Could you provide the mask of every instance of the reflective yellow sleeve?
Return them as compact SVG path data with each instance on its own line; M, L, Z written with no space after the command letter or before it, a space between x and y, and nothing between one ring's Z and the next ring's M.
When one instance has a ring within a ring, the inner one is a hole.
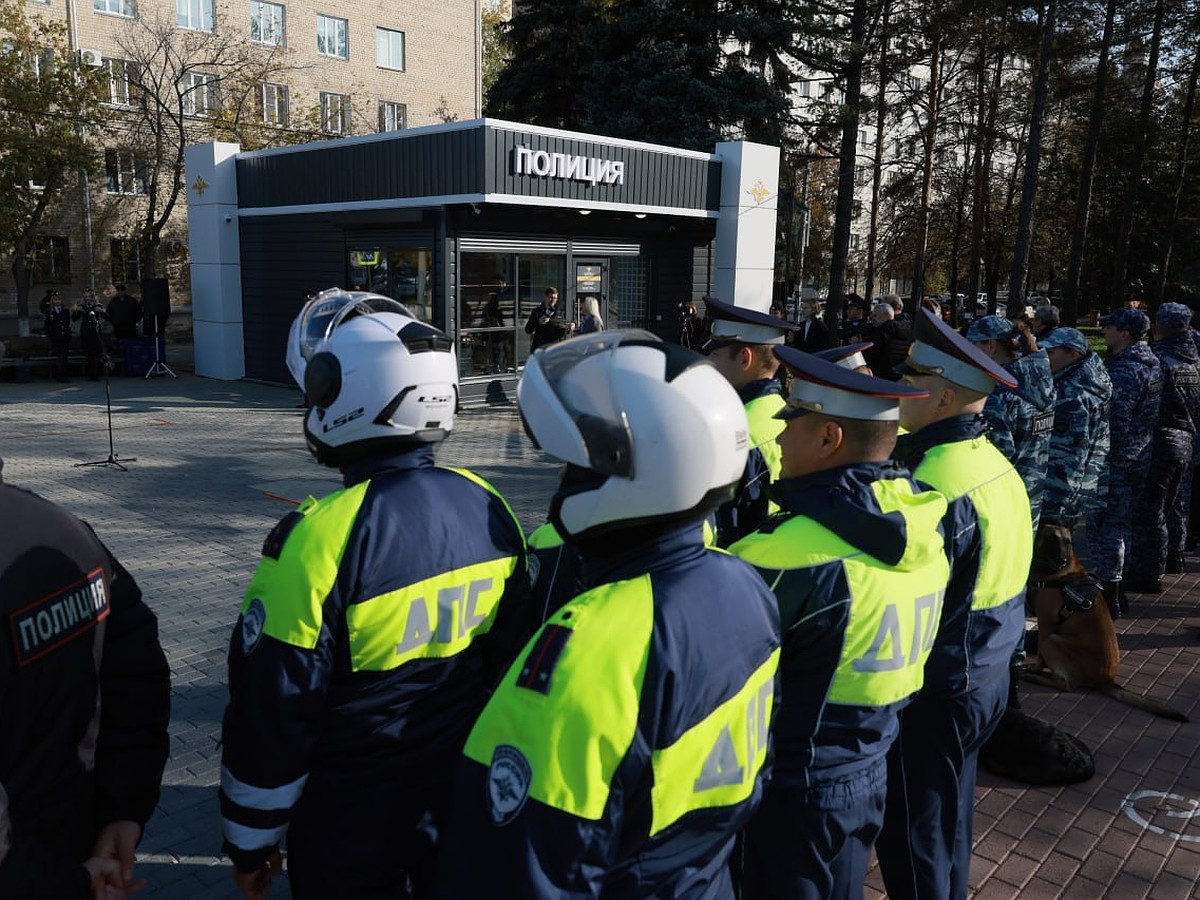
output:
M242 613L246 612L255 599L260 600L266 613L262 632L280 641L306 650L316 647L322 623L323 605L333 588L353 525L370 482L362 482L316 502L310 498L296 510L304 517L289 534L277 559L263 557L244 595Z
M463 752L468 758L489 767L497 748L514 747L529 761L529 796L548 806L587 820L600 820L608 802L612 780L635 735L654 616L652 590L649 575L588 590L557 612L543 627L510 668L472 730ZM557 635L562 641L551 664L541 653L549 646L549 635Z

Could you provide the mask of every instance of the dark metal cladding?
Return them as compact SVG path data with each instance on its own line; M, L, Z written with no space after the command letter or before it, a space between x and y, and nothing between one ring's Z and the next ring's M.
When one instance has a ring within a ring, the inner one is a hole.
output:
M657 150L524 131L490 124L421 133L400 131L367 139L340 140L305 146L304 152L271 152L238 156L239 205L242 209L495 194L573 201L584 207L590 202L627 204L713 212L719 209L721 163L717 160ZM622 165L621 178L599 179L518 173L515 159L519 153L556 154L555 166L582 156L586 172L602 161Z

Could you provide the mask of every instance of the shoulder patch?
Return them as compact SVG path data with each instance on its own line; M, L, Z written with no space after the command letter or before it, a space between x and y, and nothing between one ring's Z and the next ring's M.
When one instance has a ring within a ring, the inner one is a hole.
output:
M110 610L107 586L102 568L98 568L83 578L10 614L9 621L12 642L18 667L29 664L88 631L108 615Z
M264 542L261 556L268 558L278 560L283 547L290 533L303 518L304 514L298 511L293 511L279 521L269 534Z
M243 653L248 656L258 644L265 629L266 611L261 599L255 598L251 602L242 616L241 631L243 646Z
M532 769L525 755L517 748L511 745L499 745L495 748L488 772L487 782L488 804L493 823L498 826L504 826L513 821L520 812L527 798L532 778Z
M516 686L548 695L550 691L552 675L565 646L573 633L572 629L560 625L550 624L545 627L526 657L516 680Z

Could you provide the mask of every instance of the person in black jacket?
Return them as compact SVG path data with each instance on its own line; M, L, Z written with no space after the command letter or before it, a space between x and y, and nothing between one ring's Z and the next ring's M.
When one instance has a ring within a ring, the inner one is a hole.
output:
M54 366L54 376L57 382L68 382L68 359L72 329L71 324L71 312L62 302L61 294L57 291L51 291L43 303L43 309L45 332L50 344L51 352L56 358Z
M818 299L810 298L801 301L800 312L800 326L798 331L793 335L791 343L794 348L809 353L815 353L828 349L831 344L829 329L822 319L821 303Z
M104 895L109 886L121 896L138 888L133 879L134 851L157 801L168 750L170 672L158 639L156 615L142 601L138 586L85 523L35 494L0 482L0 612L8 624L0 641L0 869L0 898L72 900Z
M81 307L72 313L72 320L80 321L80 336L82 348L86 358L86 369L89 380L98 381L104 354L102 331L102 321L108 318L106 312L98 306L94 290L86 290L83 295Z
M874 346L863 353L867 362L876 376L895 381L901 377L893 370L906 358L912 339L912 326L910 321L897 319L893 305L885 301L876 304L871 313L871 324L863 330L862 340L871 342Z
M116 295L109 301L106 312L109 319L113 325L116 339L133 339L137 337L138 327L143 318L143 309L140 301L129 293L125 284L121 283L115 285Z
M532 311L525 326L525 333L532 335L530 347L531 353L542 347L561 341L575 329L575 323L566 321L558 304L559 296L557 288L547 287L544 301Z

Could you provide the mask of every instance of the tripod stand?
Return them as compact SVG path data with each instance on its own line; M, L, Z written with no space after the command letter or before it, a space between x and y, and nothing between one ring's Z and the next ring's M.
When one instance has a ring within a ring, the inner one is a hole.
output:
M108 433L110 450L108 457L102 460L73 464L77 467L112 466L122 471L128 471L124 463L137 461L137 458L120 458L115 455L114 446L111 409L111 397L109 371L111 364L110 357L106 354L102 357L105 373L105 386Z
M165 337L159 326L159 316L153 315L153 326L155 354L155 359L152 365L145 374L144 378L148 378L152 375L168 374L177 379L177 375L167 366L163 358L165 354Z

